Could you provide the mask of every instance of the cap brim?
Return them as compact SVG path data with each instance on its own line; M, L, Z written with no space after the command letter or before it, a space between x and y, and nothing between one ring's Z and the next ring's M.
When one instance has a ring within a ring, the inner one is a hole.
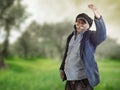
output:
M86 19L81 17L76 19L78 20L82 20L86 23L88 23Z

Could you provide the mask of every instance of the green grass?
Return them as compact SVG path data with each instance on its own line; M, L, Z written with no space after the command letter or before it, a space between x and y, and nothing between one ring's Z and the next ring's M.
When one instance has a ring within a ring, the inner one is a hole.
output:
M108 60L104 60L106 61L99 61L98 64L100 72L101 79L101 83L94 89L96 90L120 90L120 85L119 87L120 83L120 61Z
M43 59L45 58L40 59L30 60L24 60L17 58L14 59L6 60L7 65L8 65L7 69L1 70L0 71L0 90L64 90L64 88L65 82L62 82L59 76L59 67L60 63L54 60L48 59ZM107 60L105 61L100 61L98 62L100 71L101 78L101 82L96 88L95 86L95 90L120 90L120 63L119 61Z

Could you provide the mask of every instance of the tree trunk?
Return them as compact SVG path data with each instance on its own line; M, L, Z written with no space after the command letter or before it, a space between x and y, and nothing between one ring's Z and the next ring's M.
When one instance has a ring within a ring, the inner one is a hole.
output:
M7 36L3 44L3 51L2 52L4 57L7 56L7 52L8 52L8 45L9 45L9 41L8 40L9 39L9 35L7 34ZM8 33L8 32L7 32Z
M4 62L4 58L2 57L4 57L2 52L0 52L0 68L1 68L5 66Z
M4 42L3 43L3 48L1 52L0 53L0 68L4 68L5 66L4 59L7 54L8 47L9 43L9 37L10 33L9 26L7 24L5 28L6 32L6 37Z

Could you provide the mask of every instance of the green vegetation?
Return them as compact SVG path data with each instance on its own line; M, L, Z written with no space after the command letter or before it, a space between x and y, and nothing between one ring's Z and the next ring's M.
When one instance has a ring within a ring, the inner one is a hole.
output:
M120 85L120 63L118 59L118 61L110 60L102 60L104 61L100 61L98 62L100 73L101 79L101 83L94 89L96 90L119 90L120 88L119 83Z
M0 90L64 90L64 88L65 82L63 82L60 80L59 73L59 67L60 63L54 60L50 59L45 59L45 58L30 60L24 60L19 58L15 59L10 59L6 60L7 65L8 65L6 69L0 70ZM95 86L95 90L119 90L120 86L119 87L120 82L119 78L120 74L120 63L118 59L118 61L108 60L104 60L102 61L98 61L101 77L101 82L96 88Z

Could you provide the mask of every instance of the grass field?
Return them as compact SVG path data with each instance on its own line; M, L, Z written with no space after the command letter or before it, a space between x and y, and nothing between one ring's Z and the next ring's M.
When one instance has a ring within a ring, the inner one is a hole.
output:
M64 90L64 88L65 82L63 82L60 80L59 73L59 68L60 62L58 62L54 60L48 59L42 59L28 60L24 60L17 58L14 59L6 60L6 62L8 66L6 69L2 70L0 70L0 90ZM120 90L120 62L118 61L110 60L106 60L104 61L100 61L98 62L101 78L101 82L96 88L95 86L95 90Z

